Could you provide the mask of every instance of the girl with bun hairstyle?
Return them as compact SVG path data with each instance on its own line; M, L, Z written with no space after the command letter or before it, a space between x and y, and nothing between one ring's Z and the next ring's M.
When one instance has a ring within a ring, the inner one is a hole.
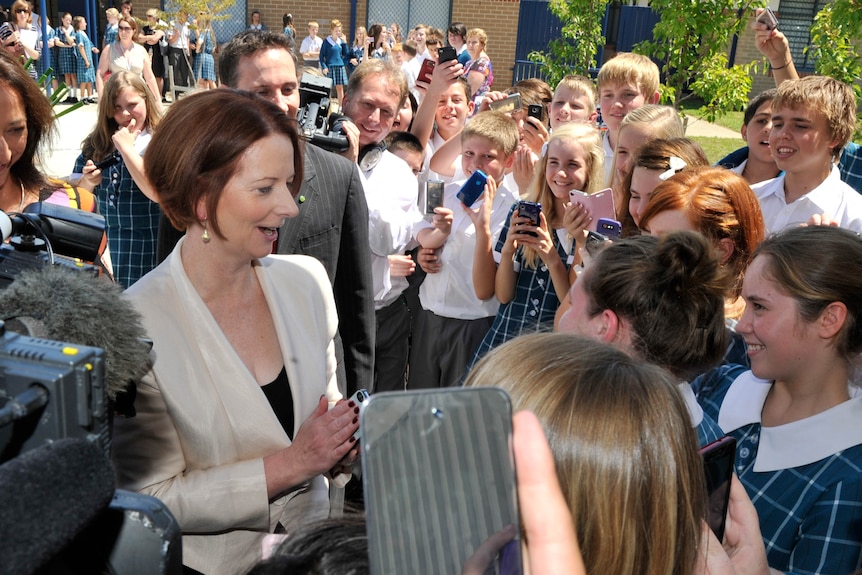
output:
M700 444L705 445L724 435L711 417L706 417L696 401L688 382L720 363L726 351L728 338L724 323L723 308L725 286L716 252L701 235L690 232L675 232L662 237L638 236L612 243L595 255L570 290L570 307L559 316L558 331L578 333L615 346L637 359L665 368L672 374L688 407L692 425L697 428Z
M862 241L858 234L832 226L793 227L760 243L743 280L742 295L747 304L736 329L745 339L751 366L723 366L692 383L705 412L716 419L723 430L737 439L735 470L756 508L770 568L796 573L850 573L862 566L862 530L860 524L862 493L862 396L859 392L859 355L862 350Z

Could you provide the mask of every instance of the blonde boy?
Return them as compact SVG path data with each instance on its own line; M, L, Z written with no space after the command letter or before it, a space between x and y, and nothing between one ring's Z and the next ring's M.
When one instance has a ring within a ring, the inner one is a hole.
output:
M800 223L833 223L856 232L862 231L862 196L841 180L836 161L851 138L855 125L856 97L850 86L832 78L820 76L810 76L802 79L786 81L780 85L772 102L772 127L769 138L770 149L778 167L785 172L776 178L752 186L760 203L767 232L773 233Z
M557 84L550 106L550 125L552 130L564 124L571 122L582 122L593 123L597 118L597 95L595 87L591 79L578 75L567 75Z
M465 181L456 182L445 186L443 208L436 208L432 222L420 223L417 239L424 248L439 248L440 270L426 277L420 289L420 299L422 306L414 325L408 385L408 389L452 386L459 382L469 361L494 320L499 304L491 290L480 295L473 283L477 274L487 282L489 272L492 287L496 265L493 258L492 247L504 225L510 207L519 198L504 185L505 171L512 165L519 138L517 125L508 115L497 112L481 112L469 122L462 133L462 169L468 177L480 169L488 176L485 194L471 207L464 206L455 196Z
M597 78L599 101L603 120L608 129L603 136L603 145L605 153L606 182L610 181L611 169L617 137L622 120L627 113L646 104L655 104L659 102L660 96L659 90L660 74L657 65L647 57L639 54L624 52L618 54L602 66Z

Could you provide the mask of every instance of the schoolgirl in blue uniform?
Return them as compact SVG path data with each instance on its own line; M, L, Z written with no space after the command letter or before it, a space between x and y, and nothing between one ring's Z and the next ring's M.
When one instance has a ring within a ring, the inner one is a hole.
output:
M736 327L746 341L751 367L724 366L692 382L703 410L715 418L723 430L737 439L736 471L757 511L770 567L788 573L849 574L862 566L862 398L856 369L862 347L862 241L858 234L833 226L794 227L765 240L757 249L745 275L742 293L747 306Z
M339 103L343 102L343 93L344 87L347 83L347 75L345 64L350 58L350 47L344 40L340 20L334 19L330 23L330 35L323 40L319 54L320 69L334 82Z

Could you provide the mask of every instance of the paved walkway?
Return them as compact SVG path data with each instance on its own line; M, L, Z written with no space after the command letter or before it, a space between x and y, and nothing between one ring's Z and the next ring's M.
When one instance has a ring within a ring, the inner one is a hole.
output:
M740 133L716 124L712 124L704 120L699 119L693 116L689 115L686 131L686 136L713 137L742 140Z

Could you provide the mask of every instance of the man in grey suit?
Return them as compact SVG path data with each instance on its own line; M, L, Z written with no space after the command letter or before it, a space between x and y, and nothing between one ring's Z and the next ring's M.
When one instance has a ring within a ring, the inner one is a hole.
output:
M338 313L340 341L336 337L339 385L348 397L358 388L372 389L375 341L375 319L368 232L368 214L364 192L356 165L349 160L306 143L304 156L305 172L303 184L298 198L299 214L296 218L288 219L279 231L276 252L283 254L303 254L315 257L323 263L333 285L334 297ZM237 35L227 44L221 47L219 70L222 83L230 87L255 93L275 103L291 117L295 119L300 100L295 63L289 41L284 35L267 32L247 31Z

